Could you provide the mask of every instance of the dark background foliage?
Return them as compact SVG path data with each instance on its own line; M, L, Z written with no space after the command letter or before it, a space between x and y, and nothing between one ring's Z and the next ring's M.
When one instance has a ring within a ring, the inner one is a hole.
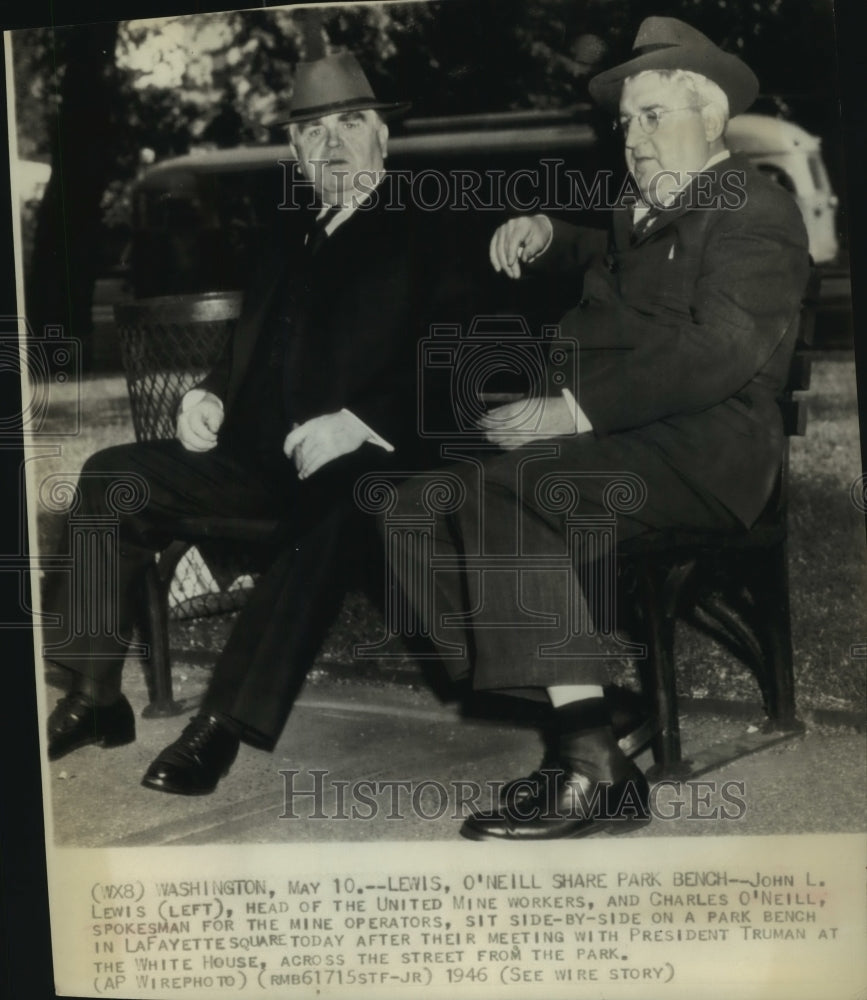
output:
M412 99L414 115L427 116L527 109L571 108L588 103L587 81L597 70L628 56L639 22L650 13L680 16L750 63L763 85L757 109L790 118L822 138L834 188L843 193L831 0L532 0L436 0L432 3L327 5L310 12L284 8L206 13L163 21L107 21L26 29L13 34L13 48L19 157L51 163L54 169L40 204L29 205L24 227L27 311L35 328L58 323L84 342L86 365L91 336L91 300L95 279L118 261L128 233L130 184L145 163L205 146L227 147L274 138L265 125L274 108L289 95L296 62L344 47L359 54L380 96Z
M55 996L51 960L40 788L40 759L37 739L32 637L27 628L6 629L3 636L7 717L3 728L4 810L0 828L0 975L5 995L20 1000ZM776 85L817 108L803 123L826 138L826 151L842 165L842 159L828 144L828 137L836 137L837 109L830 2L722 5L718 0L702 3L587 3L595 19L586 30L596 31L609 47L606 60L627 49L638 20L645 12L695 11L694 23L716 37L713 26L719 16L726 22L732 9L741 12L731 24L747 23L751 46L768 50L755 64L767 92ZM31 0L6 4L1 14L5 27L23 30L34 39L29 51L16 47L16 75L26 83L16 90L27 111L19 116L35 145L20 155L48 157L48 137L59 94L62 61L53 66L48 41L39 42L37 27L57 20L71 24L123 17L151 17L229 5L199 0L64 0ZM853 299L856 328L863 309L863 294L858 280L864 269L863 240L856 238L867 220L864 192L857 182L867 151L861 106L866 89L861 0L837 0L838 48L842 58L840 96L844 117L843 136L851 184L847 194L851 227L850 249L854 280ZM5 484L0 552L11 557L20 556L25 497L17 482L22 460L20 436L10 431L21 408L20 385L13 367L2 383L4 445L0 452L0 480ZM178 94L165 93L149 97L151 110L140 112L148 125L150 143L171 139L174 121L183 135L186 119L178 109ZM14 317L17 311L11 237L0 245L3 298L1 314ZM22 579L15 572L0 574L0 608L19 609L22 599ZM552 29L564 39L572 9L586 7L577 1L562 5L562 21ZM496 89L504 87L515 68L500 60ZM867 365L863 338L855 339L861 379ZM2 224L8 235L12 233L11 204L2 207ZM263 56L263 75L273 73L279 85L281 70ZM573 53L577 61L594 56L592 44ZM7 166L0 156L0 188L8 185ZM45 67L39 80L37 71L26 68L28 58ZM474 60L485 57L487 37L481 52L470 50ZM834 179L838 191L842 190L842 167ZM394 83L412 80L407 69ZM43 91L26 96L31 82ZM821 518L825 509L820 503L816 515ZM271 12L261 11L267 25ZM0 118L7 104L0 100ZM792 7L791 20L782 15ZM470 1L456 3L467 10ZM181 140L171 150L184 148Z

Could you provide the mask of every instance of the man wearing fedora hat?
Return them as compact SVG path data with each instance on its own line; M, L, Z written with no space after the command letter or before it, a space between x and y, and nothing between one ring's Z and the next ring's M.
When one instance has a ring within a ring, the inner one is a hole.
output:
M423 461L415 434L416 341L426 330L430 310L450 297L448 267L429 258L440 244L431 239L428 224L405 211L386 211L385 198L375 198L387 155L387 117L408 107L378 100L353 55L342 54L299 65L290 106L278 122L287 125L302 179L315 194L318 211L311 226L298 226L300 212L282 214L245 294L241 314L222 362L180 402L176 440L122 445L90 457L80 479L80 515L105 513L111 485L133 474L147 485L145 507L120 519L115 634L65 638L62 627L45 635L64 646L50 658L70 671L70 691L49 718L49 754L53 760L88 744L115 746L135 739L133 710L121 693L121 674L144 572L158 551L179 534L179 524L214 517L276 519L271 562L258 581L217 662L201 709L177 740L156 757L142 780L148 788L183 794L210 793L234 761L241 740L272 749L326 629L339 606L352 558L347 549L354 534L352 487L360 473L396 462L401 469ZM65 576L47 606L65 616L75 597ZM104 554L78 553L76 559L104 558ZM91 578L89 563L73 575Z
M552 632L527 624L527 611L550 612L563 578L538 570L540 555L564 551L569 528L563 508L546 502L544 484L564 475L579 491L578 515L605 520L611 508L609 487L620 475L641 499L616 515L619 544L646 532L679 527L726 531L754 522L769 499L781 461L782 429L776 395L784 383L797 329L796 317L808 274L807 238L799 212L789 195L725 149L727 116L747 110L759 90L751 69L693 28L673 18L652 17L640 24L632 58L590 80L590 93L600 105L616 114L636 201L613 209L608 232L573 226L543 215L514 218L496 230L489 247L493 267L511 277L542 270L574 273L577 303L561 320L562 343L577 342L578 398L559 388L553 364L541 419L532 431L521 425L529 410L520 401L491 411L479 421L489 441L503 449L484 462L484 478L457 465L451 470L465 479L467 500L455 513L437 520L432 548L441 553L505 552L519 522L522 553L535 558L536 571L520 574L521 628L507 626L515 607L514 581L505 573L438 574L434 633L471 651L469 661L453 660L455 673L470 673L475 687L549 703L553 739L542 768L523 781L510 783L497 809L471 814L460 831L470 839L531 840L583 836L603 828L618 830L649 820L647 780L616 743L603 690L608 659L622 653L615 636L591 629L571 638L570 655L544 655ZM400 488L402 501L413 507L423 486L411 479ZM520 447L530 441L556 439L549 457ZM604 595L583 593L584 602L599 613ZM471 625L481 607L496 626ZM593 558L588 547L577 558Z

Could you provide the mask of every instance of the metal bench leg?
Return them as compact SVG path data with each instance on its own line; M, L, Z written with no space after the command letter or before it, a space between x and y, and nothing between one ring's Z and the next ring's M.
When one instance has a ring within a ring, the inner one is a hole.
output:
M774 729L789 730L802 730L804 725L796 718L795 705L787 549L784 541L769 551L756 569L754 596L763 623L762 638L764 649L764 689L769 723Z
M677 697L677 684L674 657L674 616L667 613L663 602L665 574L654 570L652 563L643 561L638 571L639 597L642 607L648 656L641 669L642 688L647 699L654 707L659 729L651 744L655 762L649 773L649 777L682 777L689 772L689 763L682 760Z
M168 597L170 584L179 561L190 546L185 542L173 542L161 555L160 560L149 567L145 577L146 617L150 655L148 662L150 701L141 714L146 718L168 717L181 714L185 711L184 706L174 700L168 634Z

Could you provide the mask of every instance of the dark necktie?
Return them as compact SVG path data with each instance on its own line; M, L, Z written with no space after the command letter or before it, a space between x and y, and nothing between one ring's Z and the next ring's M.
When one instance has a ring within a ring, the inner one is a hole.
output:
M641 239L650 231L658 226L667 218L672 218L674 213L682 208L690 188L687 186L677 191L671 201L660 206L653 205L640 221L634 225L630 239L632 244Z
M630 241L634 243L645 236L655 225L660 215L662 210L656 207L651 207L649 211L633 226Z
M316 253L328 237L326 227L331 220L342 210L342 206L329 206L324 214L316 220L308 236L307 245L308 252L312 255Z

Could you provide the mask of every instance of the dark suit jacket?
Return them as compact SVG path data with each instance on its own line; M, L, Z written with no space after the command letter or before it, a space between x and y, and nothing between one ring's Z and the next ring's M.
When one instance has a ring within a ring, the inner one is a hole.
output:
M782 429L776 398L784 384L797 331L797 316L809 269L806 229L792 197L736 156L713 167L702 191L706 207L691 207L689 202L664 212L643 238L632 240L631 209L616 210L608 235L554 221L554 242L533 267L574 269L583 274L582 301L561 319L562 335L579 341L579 403L598 435L628 433L644 440L693 484L717 498L746 524L755 520L770 495L781 459Z
M443 225L408 208L387 209L385 198L375 198L370 206L362 207L341 224L312 257L304 246L305 227L289 215L263 254L245 292L241 315L225 356L200 386L222 398L228 422L282 282L288 283L292 329L288 369L288 391L291 420L299 422L346 407L397 448L394 460L400 465L421 461L416 433L417 347L432 318L452 320L461 278L454 261L443 253ZM379 458L387 453L377 448Z

